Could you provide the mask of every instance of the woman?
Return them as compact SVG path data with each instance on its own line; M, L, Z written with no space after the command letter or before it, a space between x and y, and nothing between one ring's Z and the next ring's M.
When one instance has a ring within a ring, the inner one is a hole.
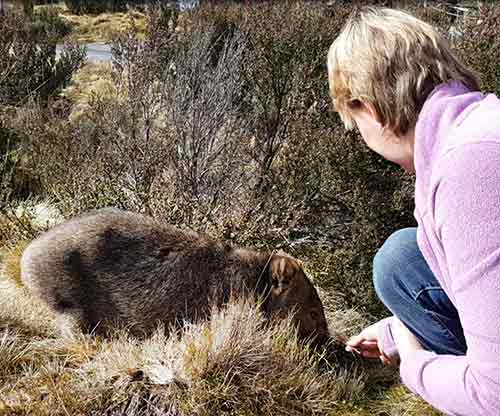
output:
M454 57L445 39L432 27L408 14L390 9L364 8L352 15L330 49L328 56L329 83L334 104L347 128L357 126L367 146L387 159L416 174L415 211L418 227L397 231L385 242L374 259L373 272L376 292L393 315L367 328L349 340L346 348L368 357L378 357L386 364L399 364L402 380L408 387L438 409L450 415L500 415L500 100L494 95L480 93L477 77Z

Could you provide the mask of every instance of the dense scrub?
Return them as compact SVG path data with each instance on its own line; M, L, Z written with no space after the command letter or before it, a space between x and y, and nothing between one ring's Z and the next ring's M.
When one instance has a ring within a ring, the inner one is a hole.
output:
M28 17L11 11L0 19L0 153L2 161L0 165L0 204L4 204L13 198L26 197L35 190L36 178L28 173L28 165L27 160L30 156L30 150L25 146L27 142L22 138L27 134L21 127L14 126L18 112L31 103L36 103L42 108L46 108L48 103L68 84L74 74L84 63L84 49L68 43L62 48L58 58L55 45L71 30L66 23L52 10L41 10Z
M367 150L356 133L346 132L330 106L325 65L326 51L353 6L338 2L333 8L314 2L257 3L251 7L229 4L207 7L179 15L171 9L149 8L147 38L140 41L132 32L118 36L113 43L114 65L103 71L82 105L71 92L45 106L30 101L8 118L10 141L20 141L27 157L23 162L23 174L29 175L39 197L53 199L66 216L109 205L140 211L242 243L279 245L297 256L309 258L311 270L321 276L321 285L342 291L348 307L355 306L377 315L381 310L371 286L371 261L376 250L393 231L414 224L412 213L412 177ZM481 74L485 89L498 92L498 64L490 58L498 51L496 7L484 8L453 22L449 15L434 8L413 8L409 9L447 31L452 23L463 33L453 39L459 55ZM3 84L2 100L7 104L24 95L21 86L43 98L55 90L77 68L78 49L69 49L66 60L59 60L46 93L39 86L48 71L42 65L39 80L31 76L28 83L22 74ZM26 34L23 51L34 47ZM16 62L28 74L33 72L29 65ZM9 36L16 31L4 30L3 36Z

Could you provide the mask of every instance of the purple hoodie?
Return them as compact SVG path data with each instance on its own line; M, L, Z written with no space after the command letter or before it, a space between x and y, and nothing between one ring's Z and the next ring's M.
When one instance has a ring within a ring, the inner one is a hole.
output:
M405 385L435 407L449 415L476 416L500 416L500 101L495 95L471 92L458 82L451 82L437 87L425 102L416 124L414 157L416 170L415 215L418 223L417 240L424 257L444 290L458 311L467 344L466 356L441 355L422 350L410 354L400 365L401 377ZM379 329L383 351L389 355L396 352L391 332L392 317L382 321Z

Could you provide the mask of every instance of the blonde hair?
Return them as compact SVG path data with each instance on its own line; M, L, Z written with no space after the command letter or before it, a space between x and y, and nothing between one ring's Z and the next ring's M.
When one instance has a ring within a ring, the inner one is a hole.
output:
M340 34L331 45L328 55L328 73L330 90L335 108L339 113L347 129L354 128L354 122L350 114L352 109L361 102L371 104L377 112L383 126L391 128L396 134L404 134L416 124L416 120L425 100L433 89L441 83L453 80L458 80L472 90L479 90L479 81L475 74L458 61L445 38L430 25L402 11L369 7L358 9L350 16Z

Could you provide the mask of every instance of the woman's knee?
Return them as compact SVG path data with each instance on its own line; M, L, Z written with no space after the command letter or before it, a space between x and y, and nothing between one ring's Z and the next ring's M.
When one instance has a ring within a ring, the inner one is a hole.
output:
M406 266L408 263L419 251L416 240L416 228L406 228L394 232L385 242L375 255L373 262L373 281L376 293L381 300L387 305L396 296L401 293L401 287L403 282Z

